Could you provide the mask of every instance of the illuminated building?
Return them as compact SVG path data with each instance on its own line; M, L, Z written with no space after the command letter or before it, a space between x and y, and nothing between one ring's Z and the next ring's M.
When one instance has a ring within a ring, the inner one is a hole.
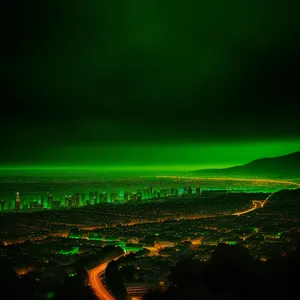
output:
M120 191L119 194L119 200L122 202L124 202L124 191Z
M140 190L137 190L136 200L138 201L142 201L143 197L142 199L142 190L138 189Z
M3 213L4 209L4 200L1 200L1 210Z
M151 198L152 194L150 188L146 189L145 188L142 192L142 199L147 199Z
M129 201L130 199L130 193L128 192L124 192L124 201L125 203Z
M156 199L157 197L157 191L152 191L151 195L151 199Z
M37 209L38 207L38 203L35 199L35 201L31 201L30 204L30 208L33 209Z
M179 188L179 194L180 196L184 194L185 191L184 188Z
M130 195L130 199L131 201L135 201L136 199L136 194L132 193Z
M217 246L220 242L220 238L218 237L205 237L202 242L202 245L207 246Z
M89 195L89 199L91 204L93 204L94 194L94 192L90 192Z
M53 195L51 194L49 195L48 196L48 208L52 208Z
M98 203L98 192L94 192L94 198L93 196L94 204L96 204Z
M64 200L64 206L67 207L68 207L68 197L69 196L65 195Z
M69 196L68 199L68 207L70 208L74 206L73 200L73 196Z
M85 204L85 193L83 193L85 192L81 193L80 203L80 207L81 206Z
M57 200L53 200L52 203L52 208L55 209L59 209L60 207L60 201L58 198Z
M76 193L75 196L75 207L79 207L80 203L80 198L79 193Z
M44 196L41 196L41 208L44 208Z
M17 192L16 196L15 205L15 209L16 211L20 211L20 201L19 192Z
M175 245L175 243L170 241L156 241L155 243L155 247L158 248L163 248L174 247Z
M171 195L174 196L178 196L178 189L176 188L172 188L170 192Z
M94 196L93 200L93 204L97 204L97 196Z
M111 192L110 201L110 202L115 203L113 202L117 202L118 198L118 194L115 192Z
M106 192L102 192L101 194L100 192L100 203L106 203L107 201L107 193Z
M160 189L160 195L162 198L167 197L168 197L168 189Z

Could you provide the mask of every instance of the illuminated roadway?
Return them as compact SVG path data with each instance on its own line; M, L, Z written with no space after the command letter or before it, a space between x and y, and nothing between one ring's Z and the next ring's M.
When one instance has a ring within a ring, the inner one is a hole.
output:
M89 284L92 288L94 293L97 297L98 299L103 300L116 300L109 292L105 287L102 282L101 280L101 276L105 273L105 270L109 262L113 260L116 260L126 254L125 252L124 254L117 257L99 265L96 267L88 271L89 283Z
M234 213L232 215L240 216L241 215L251 212L257 209L263 208L269 199L272 197L273 193L271 194L264 200L263 201L259 200L252 200L252 207L243 211Z

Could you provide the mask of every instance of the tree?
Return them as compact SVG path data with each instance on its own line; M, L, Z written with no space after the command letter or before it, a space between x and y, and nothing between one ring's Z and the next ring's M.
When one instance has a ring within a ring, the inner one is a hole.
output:
M106 268L105 273L105 280L109 288L114 296L119 300L127 299L127 292L124 285L118 266L117 262L114 260L110 262L109 262Z
M130 281L134 281L136 272L136 268L132 265L129 265L121 267L120 272L121 276L127 280Z
M59 285L54 295L54 300L78 299L79 300L92 300L96 299L90 287L85 284L85 280L87 276L86 272L81 274L74 277L68 277L63 284Z

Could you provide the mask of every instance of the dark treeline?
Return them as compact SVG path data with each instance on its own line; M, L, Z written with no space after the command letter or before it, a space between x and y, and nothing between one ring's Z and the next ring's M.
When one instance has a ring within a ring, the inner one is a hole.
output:
M151 291L144 296L144 300L191 300L202 299L206 300L253 299L296 299L299 292L300 247L289 256L284 256L264 262L253 258L249 253L247 249L239 245L231 246L221 243L212 254L211 259L205 262L192 258L185 258L180 261L172 268L167 289L163 291ZM32 300L41 299L41 295L52 290L51 299L56 300L70 299L91 300L96 298L88 285L86 268L79 268L88 261L80 263L74 277L67 277L53 286L45 288L41 281L37 280L39 276L36 270L20 277L17 276L14 269L9 261L0 260L0 271L1 299L28 299ZM117 262L113 261L106 268L105 281L107 286L118 300L128 298L122 280L122 275ZM94 263L90 261L87 263L93 265L118 255L121 249L106 246L102 253L102 257L94 256L90 258ZM125 275L130 277L131 273L127 271Z
M219 244L217 248L213 253L209 261L204 262L191 258L186 258L178 262L173 268L169 277L169 287L164 291L151 291L142 298L145 300L191 300L202 299L206 300L253 299L294 299L298 298L299 288L297 285L299 281L300 259L300 247L289 257L284 256L278 259L269 260L264 262L254 259L249 253L247 249L239 245L231 246L224 244Z
M41 299L64 300L68 299L83 300L91 300L95 299L93 292L88 284L88 278L87 271L103 262L111 259L122 254L123 250L120 248L112 246L105 246L95 254L82 257L72 265L72 269L75 270L75 276L70 277L66 275L63 280L57 280L50 285L46 282L39 279L41 274L37 269L25 275L18 276L12 263L4 259L0 259L0 279L1 299L6 300L13 299L36 300Z

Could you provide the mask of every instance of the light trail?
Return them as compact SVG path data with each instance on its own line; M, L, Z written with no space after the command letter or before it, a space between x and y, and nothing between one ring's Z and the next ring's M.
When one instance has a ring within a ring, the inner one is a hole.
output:
M300 187L300 183L295 182L288 180L265 179L258 179L244 178L224 177L214 177L210 178L206 177L202 177L182 176L171 176L164 175L160 176L156 176L156 178L163 178L182 179L198 180L217 181L228 181L249 182L265 184L274 184L291 185L295 186L299 188Z
M109 262L113 260L116 260L125 255L125 252L124 254L117 257L99 265L96 267L88 271L89 284L92 288L94 293L98 299L103 300L116 300L109 292L105 287L102 282L100 277L105 273L105 270Z
M271 194L264 200L263 201L259 200L252 200L252 205L254 205L250 208L246 210L239 212L233 213L232 215L240 216L241 215L246 214L253 211L257 209L263 208L267 202L272 197L274 193Z
M245 214L246 214L262 207L263 206L263 202L262 202L258 200L252 200L252 202L253 206L250 208L246 210L239 212L234 213L231 215L239 216Z

